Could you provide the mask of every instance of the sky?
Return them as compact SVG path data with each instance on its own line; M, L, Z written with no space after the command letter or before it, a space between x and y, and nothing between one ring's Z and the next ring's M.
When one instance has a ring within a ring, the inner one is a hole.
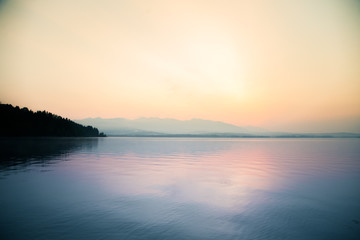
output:
M198 118L225 122L241 126L257 126L276 131L311 132L348 131L360 132L360 2L356 0L183 0L61 0L0 0L0 101L36 110L45 110L72 119L95 117L110 118L119 117L133 119L141 117L173 118L183 120Z

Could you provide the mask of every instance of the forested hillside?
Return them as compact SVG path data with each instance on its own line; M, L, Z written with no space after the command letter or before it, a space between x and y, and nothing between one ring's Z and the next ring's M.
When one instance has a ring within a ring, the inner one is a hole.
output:
M56 115L46 111L40 111L34 112L25 107L23 108L15 107L9 104L0 104L0 136L59 136L70 137L104 137L104 133L99 133L98 129L91 126L84 126L74 122L69 119Z

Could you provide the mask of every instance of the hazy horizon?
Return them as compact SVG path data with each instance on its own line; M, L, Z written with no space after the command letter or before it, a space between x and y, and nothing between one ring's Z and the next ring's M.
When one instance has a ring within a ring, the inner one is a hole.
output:
M238 125L223 121L213 121L227 124L239 127L252 127L261 129L265 131L272 132L279 132L302 133L330 133L343 132L356 133L360 133L360 128L359 126L360 118L348 119L348 127L336 128L336 121L334 122L328 121L330 122L324 122L314 123L314 127L310 127L306 123L302 131L299 127L297 131L290 129L287 130L285 126L282 130L277 129L265 128L259 126L251 125ZM193 120L198 120L211 121L213 120L197 118L181 119L170 118L150 117L127 118L121 117L108 118L96 117L90 117L92 118L72 119L76 122L80 122L83 120L93 119L112 120L120 119L130 121L135 121L143 119L169 120L173 120L185 122L189 122Z
M175 1L155 0L151 1L79 0L50 1L1 0L0 7L0 101L34 110L45 110L73 120L95 117L137 119L143 117L167 118L180 120L199 119L224 122L238 126L251 126L264 128L273 131L300 132L360 132L360 2L353 0L313 0L237 1Z

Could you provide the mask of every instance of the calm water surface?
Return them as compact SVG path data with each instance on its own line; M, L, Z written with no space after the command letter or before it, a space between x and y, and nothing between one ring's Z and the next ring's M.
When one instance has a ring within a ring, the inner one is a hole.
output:
M219 139L155 138L23 139L3 139L0 143L0 239L271 239L360 239L360 139Z

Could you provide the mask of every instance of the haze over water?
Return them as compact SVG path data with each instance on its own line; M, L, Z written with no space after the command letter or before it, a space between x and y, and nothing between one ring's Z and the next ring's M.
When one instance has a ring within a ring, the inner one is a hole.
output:
M0 239L6 239L357 239L360 235L360 139L247 139L127 138L81 139L0 139L2 164L0 170Z
M52 0L0 0L0 103L19 106L11 119L8 113L0 113L1 125L10 136L31 134L39 136L75 136L76 130L67 131L56 115L73 120L107 121L97 127L102 132L122 136L126 134L198 134L240 134L259 132L256 136L282 136L285 131L294 136L359 136L360 132L360 0L259 0L255 1L183 0L104 0ZM0 239L247 239L317 239L360 239L360 138L337 139L143 138L112 138L0 138ZM37 119L28 122L29 109L49 117L54 124L47 125ZM76 126L66 120L67 125Z

